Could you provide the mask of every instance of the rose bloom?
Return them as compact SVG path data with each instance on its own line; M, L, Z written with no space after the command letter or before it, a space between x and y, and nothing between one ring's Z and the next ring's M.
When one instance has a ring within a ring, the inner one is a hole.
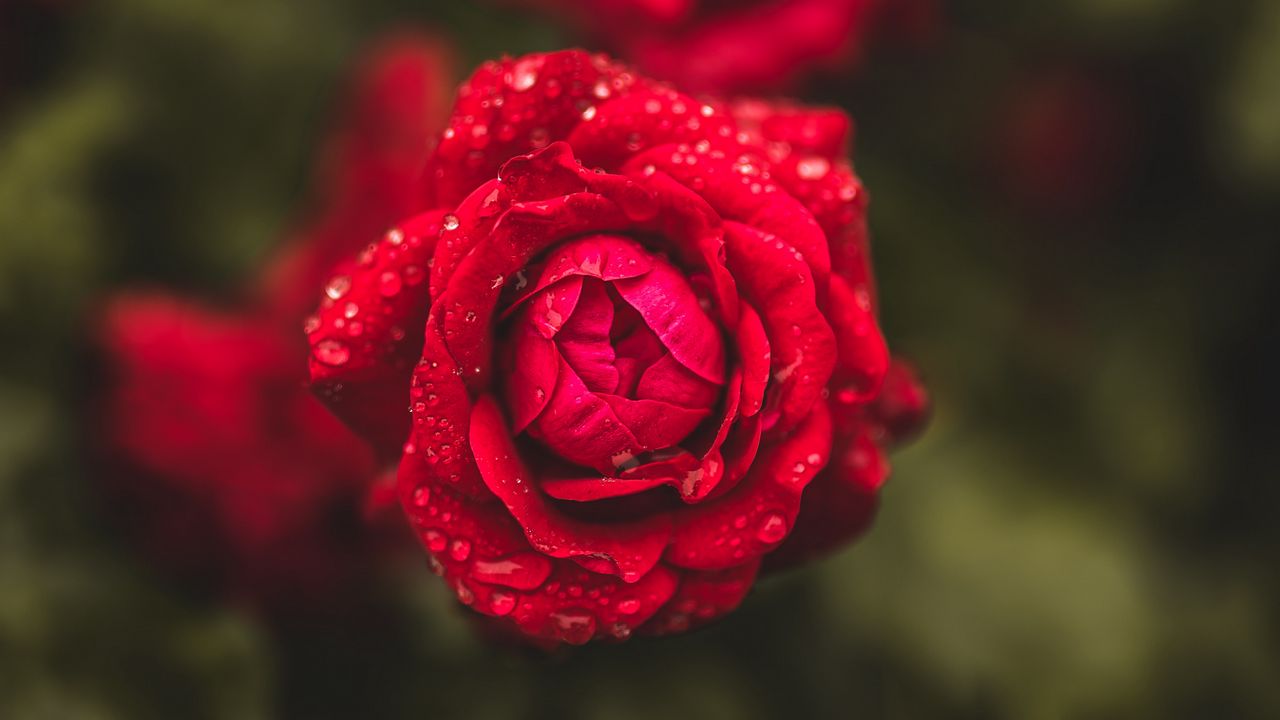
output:
M766 555L777 568L832 548L860 532L871 517L887 469L882 448L919 427L927 401L909 368L892 365L880 330L867 251L866 194L844 158L851 122L841 111L750 101L702 103L601 56L564 50L486 63L461 87L451 120L428 164L428 192L437 208L403 220L356 257L334 269L310 328L312 385L333 409L385 451L399 450L398 494L434 570L449 582L461 602L540 642L572 642L684 631L730 612L749 591Z
M844 67L858 58L872 30L879 36L892 35L892 42L923 42L939 24L937 0L666 0L523 0L524 4L543 7L581 27L596 41L635 62L641 70L655 77L678 82L687 91L728 93L785 87L812 69Z
M441 92L451 84L448 52L435 40L407 36L385 39L360 65L346 99L344 119L323 150L318 181L324 214L299 232L233 308L219 308L156 291L128 291L108 300L99 325L109 379L94 433L108 462L105 480L126 530L161 565L206 590L229 593L269 608L278 603L296 610L299 591L322 597L369 566L368 554L386 538L362 517L368 503L377 504L379 465L370 448L333 417L305 388L307 348L296 333L330 264L360 247L353 239L376 233L400 216L421 209L420 175L430 139L445 119Z

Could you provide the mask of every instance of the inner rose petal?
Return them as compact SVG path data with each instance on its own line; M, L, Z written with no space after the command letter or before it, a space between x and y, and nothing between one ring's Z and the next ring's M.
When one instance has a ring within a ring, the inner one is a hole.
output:
M522 295L506 314L513 325L506 333L508 359L507 402L517 408L517 426L564 459L611 477L637 464L637 457L676 446L709 417L720 401L725 377L725 349L721 334L685 278L669 261L627 237L593 236L564 243L543 260L535 293Z

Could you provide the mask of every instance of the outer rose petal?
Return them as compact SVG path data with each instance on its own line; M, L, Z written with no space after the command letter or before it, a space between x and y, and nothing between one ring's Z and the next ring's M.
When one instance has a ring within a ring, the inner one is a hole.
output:
M408 409L388 413L388 408L406 406L410 369L421 345L428 291L425 269L433 251L444 212L433 211L408 220L387 233L379 243L342 266L326 285L319 311L306 324L311 349L310 366L312 389L346 422L378 444L383 453L394 457L409 432Z
M760 566L760 561L756 560L742 565L715 572L682 572L679 589L659 614L641 628L642 633L650 635L663 635L681 633L708 623L734 610L750 591Z
M734 120L712 105L703 103L670 89L655 87L634 90L599 105L593 118L575 128L567 140L587 165L597 165L611 171L617 171L629 157L648 148L679 143L693 144L708 138L731 138L737 134Z
M889 368L883 384L883 389L872 405L871 414L884 430L886 441L891 444L902 443L916 436L923 430L930 413L930 399L914 368L906 361L895 358Z
M865 531L873 519L878 503L878 492L888 474L889 467L883 452L873 439L869 425L853 429L852 434L842 433L840 443L846 447L834 457L830 466L814 480L806 490L793 532L782 545L766 557L766 567L771 571L783 569L827 553L847 543Z
M815 291L820 303L825 303L826 288L831 269L828 243L822 229L808 210L765 176L767 161L759 150L745 147L729 152L708 144L690 146L681 145L657 147L633 157L623 169L628 172L644 172L650 167L664 172L698 193L725 220L732 220L782 238L799 252L810 267L816 283Z
M453 115L430 165L438 200L446 204L456 202L484 182L491 179L509 158L546 147L549 143L567 138L575 125L582 121L584 112L604 97L629 92L636 78L603 56L593 56L581 50L567 50L486 63L462 85Z
M870 401L879 393L889 366L888 349L875 318L869 294L854 292L842 277L836 276L832 278L830 317L837 342L838 357L832 381L837 396L845 403Z
M789 437L762 451L745 479L731 492L711 502L683 507L675 512L671 543L664 558L672 564L691 569L718 570L747 562L773 549L789 534L800 508L801 493L813 477L826 464L831 448L831 420L825 404L818 404Z

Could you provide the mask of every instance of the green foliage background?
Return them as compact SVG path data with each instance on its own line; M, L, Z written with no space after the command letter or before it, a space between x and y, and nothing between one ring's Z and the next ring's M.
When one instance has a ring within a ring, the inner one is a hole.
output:
M582 649L550 658L490 647L474 635L445 588L417 562L370 591L374 623L268 627L243 610L188 597L120 541L98 497L83 424L95 373L85 318L110 289L139 284L222 298L254 270L302 210L312 162L346 65L379 32L408 23L452 36L468 67L487 57L579 42L546 20L478 4L396 0L323 4L304 0L80 0L43 34L0 106L0 718L514 717L581 718L970 717L1280 717L1280 603L1276 321L1280 187L1280 5L1266 0L1064 0L1058 3L952 0L939 44L921 53L877 47L859 73L818 78L805 96L847 106L858 120L857 166L873 195L872 220L887 329L895 349L918 360L937 399L936 419L925 439L899 453L875 530L855 547L796 573L763 582L741 611L709 630L682 638ZM1067 66L1116 82L1135 110L1132 166L1102 204L1056 216L1027 211L1002 189L992 150L1010 86L1039 69Z

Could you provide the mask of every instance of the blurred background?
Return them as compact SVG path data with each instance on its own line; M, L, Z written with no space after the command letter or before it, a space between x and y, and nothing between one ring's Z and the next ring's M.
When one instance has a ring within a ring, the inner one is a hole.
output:
M739 611L702 633L545 655L484 640L419 552L385 563L352 607L315 617L303 592L268 614L178 581L133 545L101 487L91 416L103 375L94 318L105 297L128 287L162 288L216 305L237 294L307 212L317 148L333 121L352 63L385 32L419 27L456 47L456 80L487 57L594 42L582 25L527 6L418 1L4 0L0 4L0 699L0 718L529 717L1280 718L1280 427L1276 418L1280 282L1280 4L1266 0L951 0L909 27L870 33L857 59L809 73L789 92L849 109L856 119L855 164L872 195L871 220L886 330L895 351L916 360L936 400L935 420L923 439L897 453L876 526L855 546L801 570L762 581Z

